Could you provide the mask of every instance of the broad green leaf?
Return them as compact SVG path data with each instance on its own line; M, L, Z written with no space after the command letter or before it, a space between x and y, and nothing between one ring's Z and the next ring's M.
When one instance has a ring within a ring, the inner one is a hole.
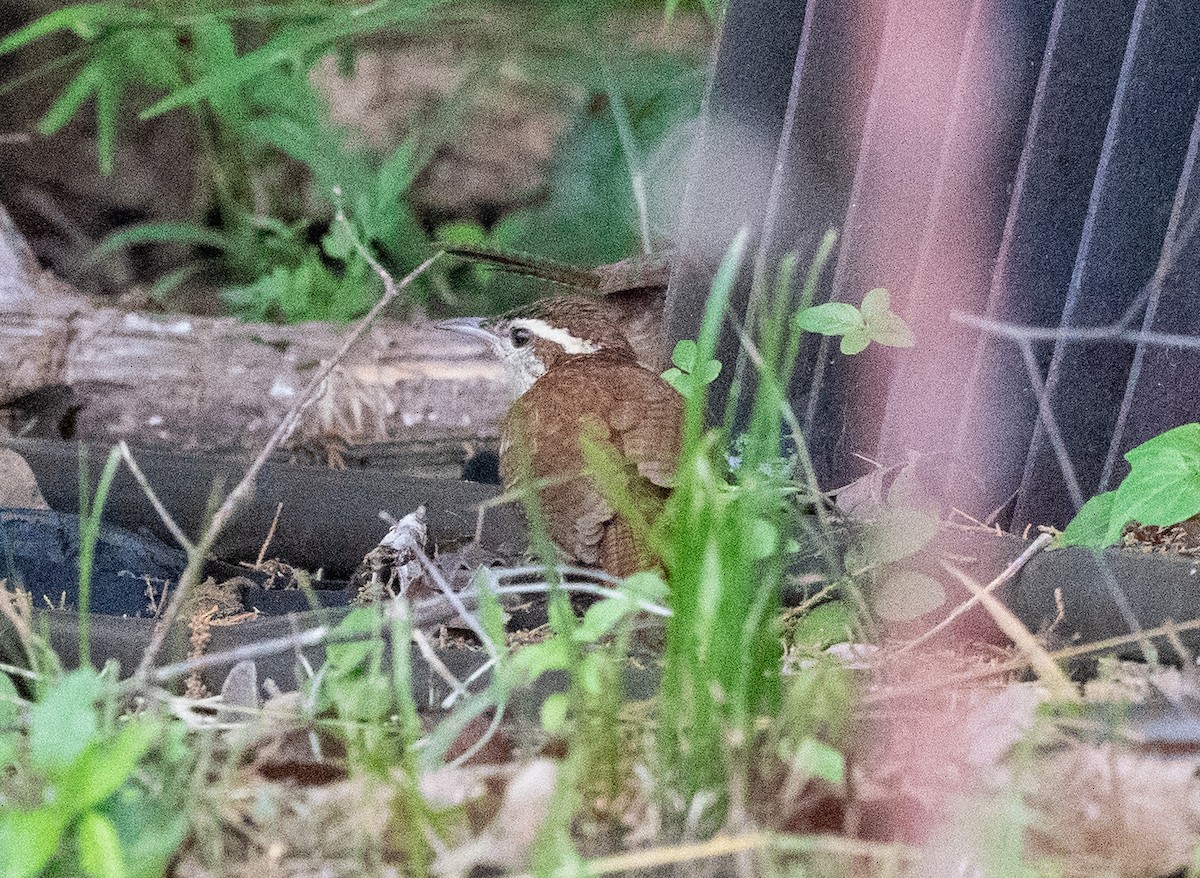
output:
M161 733L161 728L157 722L139 720L130 722L112 740L104 742L95 741L71 764L63 770L57 783L62 806L77 814L97 806L121 787L137 768L138 763Z
M61 770L81 755L98 734L98 720L94 703L102 691L103 684L96 672L89 668L81 668L65 674L58 682L51 686L30 710L29 721L29 743L31 759L37 769L50 771Z
M865 330L854 330L843 335L839 346L840 352L844 355L854 355L860 353L869 345L870 337Z
M1098 549L1113 545L1120 537L1125 521L1116 522L1115 529L1111 523L1114 519L1113 509L1117 491L1110 491L1092 497L1081 508L1057 540L1060 546L1078 545Z
M816 777L834 784L842 784L845 779L845 760L840 752L828 745L810 737L802 739L788 759L793 772L801 776Z
M1159 454L1169 451L1175 451L1185 455L1200 456L1200 423L1188 423L1168 430L1144 442L1126 453L1125 458L1132 466L1144 462L1153 464Z
M40 874L58 848L60 840L69 820L62 810L49 807L27 810L6 807L0 810L0 873L9 878L30 878Z
M93 878L125 878L127 872L121 843L113 824L102 814L93 811L85 814L79 820L77 831L80 864L86 873Z
M796 646L815 651L823 650L834 644L847 641L851 635L852 614L849 606L845 601L835 600L820 605L807 612L797 620L791 640Z
M382 631L382 624L379 612L376 608L359 607L352 610L330 633L330 641L326 647L326 674L344 675L362 668L372 653L380 649L380 641L376 639L349 640L342 642L335 642L342 638L359 634L376 633Z
M799 312L794 319L795 325L800 329L825 335L844 335L854 332L862 332L865 328L863 317L859 310L853 306L843 302L830 302L824 304L807 308Z
M880 565L892 563L912 556L929 544L938 532L939 524L937 516L909 507L887 507L871 526L863 543L864 555L870 563Z
M668 595L669 591L668 585L659 573L651 571L640 571L626 578L620 587L634 598L652 602L661 601Z
M345 261L355 252L355 235L348 222L339 220L333 223L328 233L322 238L321 245L325 253L332 258Z
M867 333L870 339L879 344L892 347L913 347L915 343L915 337L911 329L903 319L897 315L890 312L879 318L868 318L868 326Z
M1114 519L1121 518L1120 525L1132 519L1147 525L1168 526L1183 521L1200 511L1200 448L1192 447L1186 434L1182 434L1178 443L1169 446L1159 445L1149 454L1140 450L1127 456L1132 465L1131 471L1117 489L1111 513L1110 528L1117 524Z
M434 237L436 241L442 241L455 244L473 244L482 246L487 244L488 239L486 231L482 226L475 222L452 222L442 224L438 226Z
M698 379L705 384L710 384L720 375L723 364L718 360L710 360L702 365L696 372Z
M942 606L946 600L946 593L942 584L924 574L912 571L898 571L883 575L872 593L872 607L882 619L891 622L904 622L916 619Z
M507 668L513 683L518 685L530 682L545 673L551 671L568 669L571 665L572 655L567 643L558 636L542 642L524 646L511 657Z
M779 532L775 525L763 518L755 517L748 524L748 531L745 536L751 557L756 560L764 559L772 556L776 551L779 545Z
M341 719L363 722L376 722L391 714L393 705L391 679L383 673L366 672L351 679L345 678L339 683L331 682L330 696L337 706L338 715Z
M188 833L190 814L189 790L180 789L149 792L141 784L128 784L115 796L110 797L98 811L110 820L120 838L128 876L132 878L159 878L165 873L167 864L179 849ZM179 758L190 758L186 750Z
M572 633L573 640L589 643L595 642L612 631L618 623L635 611L636 607L629 599L622 596L605 598L593 604L587 609L582 622Z
M863 319L869 323L874 320L883 319L890 311L890 295L886 289L876 288L869 291L864 297L860 309Z
M670 367L662 373L662 378L684 398L690 398L690 395L694 393L694 384L691 377L676 367Z
M697 354L697 345L695 341L690 339L683 339L677 342L672 353L672 363L680 370L684 372L691 372L695 366Z
M549 696L542 704L540 714L541 727L549 734L556 734L565 728L569 705L569 697L563 693L556 693Z

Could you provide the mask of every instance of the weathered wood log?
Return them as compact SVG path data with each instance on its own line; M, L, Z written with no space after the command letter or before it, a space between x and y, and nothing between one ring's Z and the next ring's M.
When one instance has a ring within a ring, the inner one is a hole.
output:
M344 327L321 323L285 326L241 322L235 319L129 312L99 305L71 290L42 268L0 207L0 402L53 383L73 386L80 406L75 418L75 437L107 443L125 437L131 444L228 451L259 447L303 389L314 367L337 350ZM420 323L408 324L383 320L371 328L306 411L299 438L365 442L387 439L408 442L491 440L510 397L501 370L479 343Z

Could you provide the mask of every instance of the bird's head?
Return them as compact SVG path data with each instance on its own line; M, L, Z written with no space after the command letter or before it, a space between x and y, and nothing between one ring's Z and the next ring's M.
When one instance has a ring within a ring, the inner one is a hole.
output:
M457 318L438 322L437 327L481 338L491 346L506 368L518 394L528 390L539 377L567 358L602 353L635 360L634 354L627 339L613 321L610 311L601 303L581 295L568 295L543 300L496 317L486 318Z

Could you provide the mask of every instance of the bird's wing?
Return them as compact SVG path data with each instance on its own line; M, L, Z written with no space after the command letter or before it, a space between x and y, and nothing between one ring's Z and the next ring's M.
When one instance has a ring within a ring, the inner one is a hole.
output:
M681 443L683 415L683 398L655 374L630 364L621 367L626 374L614 377L612 384L615 394L608 420L615 445L622 455L635 465L639 474L658 487L669 488L674 485L674 472Z
M538 501L551 538L571 560L593 565L601 562L600 545L606 525L614 519L615 511L593 482L580 476L583 466L577 421L565 412L556 410L556 388L549 384L536 385L516 400L504 422L501 443L508 450L501 458L501 474L507 490L521 489L531 481L546 480L550 483L538 491Z

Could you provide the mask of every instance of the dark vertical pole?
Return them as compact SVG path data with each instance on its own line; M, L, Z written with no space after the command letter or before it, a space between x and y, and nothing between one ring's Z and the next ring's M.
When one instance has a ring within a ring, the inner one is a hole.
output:
M1106 326L1120 319L1154 272L1164 239L1200 93L1200 7L1177 0L1141 0L1134 7L1086 213L1062 311L1060 326ZM1025 465L1015 519L1020 522L1065 524L1078 502L1099 490L1106 456L1114 433L1134 352L1128 345L1088 345L1062 338L1055 346L1047 377L1047 401L1065 448L1057 448L1044 422L1036 428ZM1096 34L1096 48L1112 47L1112 28L1121 22L1119 4L1106 3L1072 19L1090 24L1100 18L1112 18L1111 26ZM1076 55L1076 64L1096 65L1096 56L1083 53L1078 43L1063 43L1060 50ZM1082 496L1073 498L1069 477L1061 471L1064 452L1072 463Z

